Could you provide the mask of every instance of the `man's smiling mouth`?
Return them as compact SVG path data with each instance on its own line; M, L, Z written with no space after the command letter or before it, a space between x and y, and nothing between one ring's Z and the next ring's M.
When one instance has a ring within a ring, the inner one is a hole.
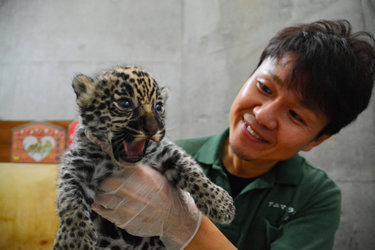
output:
M251 127L251 126L246 123L245 124L245 125L247 129L247 130L251 135L257 139L262 141L267 142L267 141L260 137L261 136L257 134Z

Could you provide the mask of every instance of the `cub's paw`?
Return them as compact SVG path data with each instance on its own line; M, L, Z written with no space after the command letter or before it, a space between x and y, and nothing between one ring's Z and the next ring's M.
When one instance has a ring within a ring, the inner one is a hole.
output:
M235 208L232 197L222 188L218 186L209 180L206 176L201 168L192 162L192 163L182 170L182 175L178 184L178 187L190 193L194 200L196 205L201 212L207 216L212 220L220 224L229 224L234 219L235 213Z
M203 181L199 181L194 183L193 188L189 191L193 198L197 206L201 212L207 216L212 220L220 224L228 224L234 219L235 213L235 208L233 204L233 199L225 190L211 182L208 178Z
M95 249L97 237L95 230L92 224L85 221L74 221L71 219L66 219L65 223L61 223L60 227L57 232L55 240L53 249L83 249L87 250L91 249Z
M234 219L235 213L235 208L233 204L233 200L231 196L227 192L221 188L215 185L215 186L208 188L209 192L205 191L203 198L198 199L196 203L197 207L207 216L212 220L220 224L229 224Z

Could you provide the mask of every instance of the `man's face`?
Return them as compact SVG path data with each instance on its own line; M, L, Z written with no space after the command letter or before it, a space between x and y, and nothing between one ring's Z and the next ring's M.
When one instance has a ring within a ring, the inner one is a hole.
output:
M308 151L325 140L330 137L324 135L316 139L320 131L327 125L328 121L326 116L315 112L305 106L299 96L292 91L288 90L283 83L291 70L293 57L285 56L278 61L272 58L267 58L247 81L242 88L232 105L230 113L230 133L229 142L233 153L243 160L247 161L254 160L273 161L277 162L291 158L301 150Z

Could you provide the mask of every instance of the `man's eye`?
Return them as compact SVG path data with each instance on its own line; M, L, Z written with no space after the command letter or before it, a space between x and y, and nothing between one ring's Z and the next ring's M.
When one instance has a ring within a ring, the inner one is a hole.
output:
M292 118L302 123L304 123L303 119L295 112L291 110L292 111L289 111L290 114Z
M261 90L263 92L269 95L273 94L272 93L272 91L264 84L260 82L258 82L258 86Z
M132 106L130 102L131 101L119 101L118 104L119 107L125 109L130 109Z

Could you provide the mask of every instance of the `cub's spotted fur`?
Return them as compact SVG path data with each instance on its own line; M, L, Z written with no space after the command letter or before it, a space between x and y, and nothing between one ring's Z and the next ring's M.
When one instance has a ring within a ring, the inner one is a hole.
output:
M53 249L164 249L163 243L156 237L146 238L134 237L103 218L91 210L96 191L103 180L107 177L129 166L134 166L141 161L163 173L173 186L190 192L200 210L215 222L227 224L233 219L235 210L232 199L223 189L215 185L208 179L195 161L176 145L164 138L165 133L164 122L164 104L168 95L167 89L159 88L156 82L148 72L133 66L111 68L93 79L83 75L77 75L73 81L73 87L76 94L80 115L80 123L76 130L77 137L70 149L65 153L59 168L59 183L57 203L60 220L60 224Z

